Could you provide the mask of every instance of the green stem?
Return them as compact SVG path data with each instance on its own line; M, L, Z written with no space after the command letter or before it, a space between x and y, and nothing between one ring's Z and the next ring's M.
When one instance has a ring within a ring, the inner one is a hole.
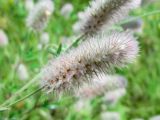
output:
M81 39L83 39L85 35L80 35L68 48L64 51L66 52L75 46L77 46L77 45Z
M30 87L28 86L32 86L30 85L34 84L35 81L40 78L41 74L39 74L37 75L25 85L19 90L11 97L2 104L1 106L3 106L7 104L18 97L22 92L28 88Z
M37 93L43 89L44 89L44 86L34 91L28 95L27 95L24 97L8 105L7 108L8 108L16 104L17 103L18 103L28 98Z
M118 23L118 25L122 25L136 20L140 18L141 18L153 15L159 13L160 13L160 10L156 10L151 12L145 13L143 14L138 16L127 19L122 21Z

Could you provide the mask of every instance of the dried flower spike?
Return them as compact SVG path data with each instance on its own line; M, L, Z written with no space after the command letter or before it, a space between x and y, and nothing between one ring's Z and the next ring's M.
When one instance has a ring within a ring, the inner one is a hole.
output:
M140 5L141 1L142 0L94 0L90 2L90 5L81 15L78 22L73 26L76 26L76 30L78 25L79 27L79 32L84 34L91 35L95 34L96 33L104 28L109 27L113 24L114 24L125 18L128 14L131 9L135 8Z
M40 0L34 7L30 12L28 17L27 18L26 23L28 27L36 31L42 31L46 26L50 16L51 16L52 13L54 9L54 5L52 1L50 0Z
M138 44L134 37L130 33L126 32L121 33L115 32L108 36L102 35L92 38L84 42L78 47L68 53L61 56L55 60L51 61L42 71L42 86L45 86L48 93L53 92L60 94L62 92L71 90L72 91L76 88L82 84L87 82L91 80L92 77L100 72L107 72L108 73L112 68L117 67L123 67L127 64L131 62L136 58L138 51Z

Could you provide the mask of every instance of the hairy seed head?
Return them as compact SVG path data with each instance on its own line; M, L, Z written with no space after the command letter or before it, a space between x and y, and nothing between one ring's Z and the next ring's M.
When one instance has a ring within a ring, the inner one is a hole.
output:
M100 76L96 77L92 80L92 84L86 84L81 87L78 92L78 95L76 92L76 96L77 96L84 99L90 99L95 97L99 95L102 95L106 93L114 91L118 89L125 88L127 85L127 81L124 77L117 75L108 75L102 74L104 75L98 75Z
M131 63L136 57L138 53L138 44L134 37L133 37L131 33L127 32L119 33L120 32L115 32L108 36L102 34L97 37L91 38L82 43L80 46L72 50L67 54L62 55L55 60L51 61L50 62L42 71L42 75L43 75L41 82L43 87L44 86L45 86L48 93L53 92L58 93L58 94L62 92L71 90L72 91L76 88L82 84L88 82L86 81L91 81L91 78L101 72L102 73L107 73L112 70L112 68L118 67L119 68L123 67L129 63Z
M28 27L36 31L42 31L46 26L50 16L52 13L54 9L54 6L52 1L50 0L40 0L34 7L30 12L27 18L26 23Z
M135 8L140 5L141 1L142 0L94 0L90 2L90 6L82 13L81 14L81 15L78 22L74 25L77 31L78 31L81 33L89 35L92 35L102 30L107 27L107 28L125 18L128 14L131 9ZM79 29L76 27L79 26Z

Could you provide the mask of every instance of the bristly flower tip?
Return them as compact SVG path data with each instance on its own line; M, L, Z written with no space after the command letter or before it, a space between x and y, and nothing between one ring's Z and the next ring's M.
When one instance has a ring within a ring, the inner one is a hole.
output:
M83 34L90 35L88 36L93 35L98 32L105 29L106 28L111 27L111 25L115 24L126 17L130 11L131 10L139 6L141 2L141 0L94 0L90 2L90 6L82 13L79 19L79 21L74 25L75 27L76 25L76 30ZM77 27L78 26L79 26L79 30Z
M76 94L77 97L83 99L91 99L95 97L100 95L104 95L106 93L121 89L125 89L127 85L127 81L123 76L117 75L107 75L103 74L96 77L93 79L91 84L85 84L81 87L80 88Z
M98 74L99 73L106 73L110 72L113 68L117 67L120 68L125 66L129 63L133 61L136 57L138 53L138 46L137 42L130 32L123 32L121 33L117 32L113 32L108 36L101 34L98 36L93 38L89 38L78 47L63 55L62 55L55 60L51 61L42 71L43 78L42 76L41 81L42 86L45 86L47 93L51 93L53 92L57 94L64 93L62 92L69 91L74 91L74 89L91 80L93 76Z
M35 31L42 31L46 26L48 22L49 18L51 15L54 9L54 5L52 1L53 0L40 0L34 7L31 11L30 9L30 12L27 18L26 23L28 27Z

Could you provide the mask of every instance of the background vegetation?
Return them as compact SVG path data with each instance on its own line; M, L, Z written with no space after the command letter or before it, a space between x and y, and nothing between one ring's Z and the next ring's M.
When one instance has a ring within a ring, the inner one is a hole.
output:
M39 34L29 31L25 24L25 20L28 13L27 12L24 6L24 0L0 0L0 29L4 30L8 36L9 40L9 45L5 47L0 47L0 103L4 102L38 73L41 67L46 64L49 58L54 57L53 52L57 50L61 42L61 38L64 36L71 37L73 34L72 25L76 22L77 18L77 13L88 5L88 0L55 0L55 10L51 19L45 31L49 33L51 39L50 41L50 45L45 47L41 50L38 49L39 38ZM109 108L105 105L107 111L118 111L121 115L122 120L129 120L133 118L142 118L147 119L155 115L160 114L160 78L159 80L160 72L160 25L160 14L149 16L143 18L143 32L138 34L138 40L140 43L141 50L137 62L131 65L127 68L125 70L117 71L127 77L128 81L127 95L123 98L118 103L115 107L109 107ZM46 96L43 92L39 92L39 93L13 106L12 109L6 111L0 112L0 120L9 119L13 120L22 119L39 120L43 119L48 120L52 119L59 120L99 120L102 109L102 102L101 97L97 97L89 102L90 108L86 107L81 111L77 111L74 106L76 99L71 97L65 96L58 100L51 96ZM152 11L160 9L160 1L151 4L147 4L138 9L132 13L135 16L141 15ZM20 81L16 73L15 67L18 63L22 63L26 65L29 73L29 80L27 81ZM74 7L74 10L69 18L67 19L60 15L60 10L63 5L68 2L72 3ZM23 96L31 92L37 88L32 84L24 93L20 95Z

